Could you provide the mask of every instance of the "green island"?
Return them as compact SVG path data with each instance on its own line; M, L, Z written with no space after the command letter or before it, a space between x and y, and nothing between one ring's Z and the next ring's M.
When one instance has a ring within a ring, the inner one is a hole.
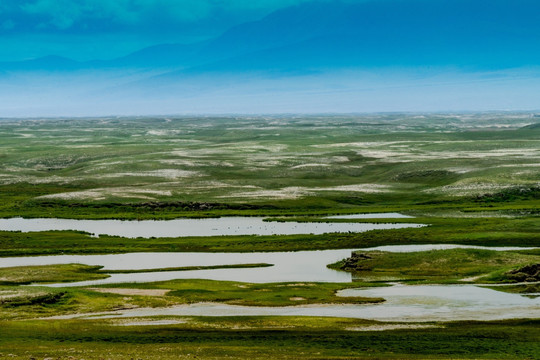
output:
M391 306L392 298L340 295L352 289L378 289L397 283L407 286L470 286L532 301L540 297L540 119L527 113L483 113L479 114L389 114L349 116L172 118L40 119L0 120L0 217L100 220L165 220L181 218L264 217L269 221L395 224L424 224L420 227L320 234L163 237L125 237L77 230L33 231L0 229L0 358L45 359L371 359L532 359L540 357L540 319L533 315L513 318L438 320L377 320L342 316L254 315L120 315L125 311L195 308L200 304L265 310ZM345 282L320 281L258 282L192 278L142 282L100 283L116 275L130 275L273 270L271 261L211 265L146 267L107 270L94 262L4 266L1 261L53 255L108 255L134 253L247 253L353 249L341 260L320 264L351 278ZM409 252L368 249L378 246L429 245L463 245L459 248ZM330 215L400 213L411 217L338 219Z

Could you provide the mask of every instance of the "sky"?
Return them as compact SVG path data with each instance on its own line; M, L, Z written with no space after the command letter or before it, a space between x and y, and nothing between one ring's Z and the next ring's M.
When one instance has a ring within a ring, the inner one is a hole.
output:
M0 0L0 117L80 116L186 114L329 113L423 111L538 111L540 104L537 96L540 92L540 1L536 0ZM41 59L53 55L69 58L75 63L53 57Z
M108 59L124 55L147 46L164 43L190 43L214 37L235 25L259 19L278 9L299 4L309 0L0 0L0 61L17 61L49 55L58 55L72 58L76 60Z

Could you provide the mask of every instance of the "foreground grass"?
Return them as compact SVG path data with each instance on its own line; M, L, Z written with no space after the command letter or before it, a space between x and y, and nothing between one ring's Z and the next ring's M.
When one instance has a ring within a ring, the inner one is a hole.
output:
M409 281L435 283L475 282L479 283L494 282L513 282L508 272L522 267L526 265L540 263L540 255L505 251L495 251L471 249L451 249L408 253L372 252L359 252L354 257L329 265L330 268L353 272L357 278L366 281Z
M111 321L35 321L1 322L0 349L0 358L19 356L41 358L50 357L64 359L97 359L101 358L114 359L195 359L330 359L374 358L378 359L535 359L540 352L540 324L538 320L519 320L488 322L468 322L446 323L440 328L406 328L392 330L388 324L348 319L245 317L231 318L177 318L181 324L154 326L119 326ZM368 328L381 325L390 329L385 331L373 331Z

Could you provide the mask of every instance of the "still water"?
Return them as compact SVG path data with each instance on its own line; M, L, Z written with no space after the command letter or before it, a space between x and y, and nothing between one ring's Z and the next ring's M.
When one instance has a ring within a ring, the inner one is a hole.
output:
M113 274L107 279L74 283L57 284L51 286L82 286L113 283L162 281L176 279L205 279L260 283L305 281L318 282L351 282L352 278L350 273L328 269L326 265L343 259L351 255L353 250L370 251L379 250L393 252L408 252L460 248L479 248L499 251L503 250L526 249L528 248L494 247L489 248L474 246L439 244L432 245L419 245L385 246L362 249L348 249L313 251L279 252L227 253L137 253L102 255L68 255L0 258L0 267L62 264L77 263L103 266L105 270L126 270L153 269L174 267L222 265L263 263L273 264L272 267L242 269L221 269L124 274Z
M393 229L417 227L425 226L421 224L396 224L350 223L310 223L289 221L285 222L266 221L261 217L223 217L221 218L187 219L130 221L122 220L87 220L44 218L31 219L17 218L0 219L0 230L30 232L57 230L69 230L84 231L94 235L103 234L131 238L209 236L240 235L274 235L317 234L340 232L361 232L378 229ZM392 214L380 214L380 217L391 218L397 216ZM375 214L360 214L366 218L378 217ZM354 219L362 217L355 216Z

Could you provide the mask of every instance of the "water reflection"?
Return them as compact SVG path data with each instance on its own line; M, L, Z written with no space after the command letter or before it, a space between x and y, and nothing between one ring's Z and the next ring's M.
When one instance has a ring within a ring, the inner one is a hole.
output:
M289 221L285 222L266 221L261 217L224 217L220 218L192 219L157 220L130 221L122 220L85 220L48 218L28 219L18 218L0 219L0 230L7 231L14 231L31 232L55 230L69 230L84 231L94 235L102 234L132 238L206 236L243 235L273 235L320 234L338 232L361 232L378 229L392 229L420 227L425 225L419 224L383 224L361 223L310 223Z

